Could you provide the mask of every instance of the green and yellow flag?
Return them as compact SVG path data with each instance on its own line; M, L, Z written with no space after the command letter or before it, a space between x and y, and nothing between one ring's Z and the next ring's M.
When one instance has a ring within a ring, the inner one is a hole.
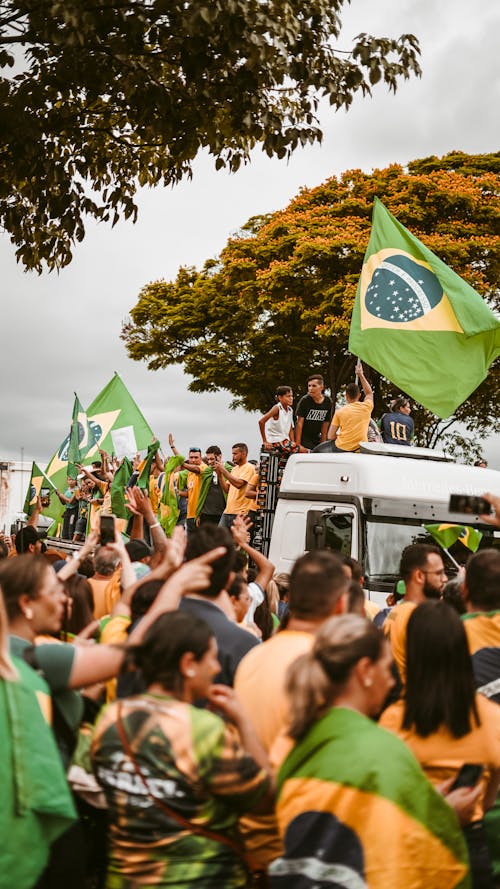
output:
M153 437L153 432L119 375L116 373L88 407L86 413L88 424L96 443L87 450L84 459L85 465L99 459L99 448L116 455L120 458L124 456L132 457L137 451L145 450ZM71 435L69 433L47 466L46 474L60 490L65 488L68 469L68 461ZM54 533L65 507L54 502L44 513L55 520L49 532Z
M110 489L112 505L112 512L118 518L128 520L132 514L127 510L126 503L125 492L126 486L133 472L132 462L125 456L122 462L115 474Z
M424 524L424 527L427 531L442 548L447 549L451 546L458 540L471 551L475 553L479 547L483 534L473 527L447 523L440 524Z
M167 536L171 536L177 522L179 511L175 492L171 489L170 482L172 474L183 463L185 458L180 455L169 457L164 467L164 476L161 483L162 487L162 493L159 506L158 517L161 525Z
M455 813L428 781L416 759L401 740L356 711L335 706L314 725L302 740L298 742L284 762L278 774L277 817L280 835L284 838L284 854L269 867L270 886L274 889L286 889L291 883L344 886L374 889L393 887L425 887L429 889L470 889L467 848Z
M492 313L483 299L463 280L414 236L375 198L370 239L364 260L352 316L349 343L350 351L364 360L402 390L440 417L448 417L486 377L489 366L500 353L500 322Z
M136 484L143 490L149 493L149 481L151 472L151 468L157 452L160 447L160 442L156 440L148 445L147 453L145 458L142 462Z
M31 476L23 508L25 513L29 515L32 513L37 503L37 499L40 494L42 487L46 487L55 490L55 488L52 482L38 466L35 462L33 462Z
M75 464L81 464L87 454L91 450L95 450L97 443L92 427L89 422L86 412L83 409L75 392L75 397L69 438L67 476L76 479L79 471Z

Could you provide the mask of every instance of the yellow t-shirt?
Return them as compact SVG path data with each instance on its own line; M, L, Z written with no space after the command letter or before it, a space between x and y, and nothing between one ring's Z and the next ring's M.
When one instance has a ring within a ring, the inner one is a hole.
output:
M230 514L242 514L255 509L255 500L245 497L246 485L239 488L237 488L229 483L229 490L228 492L225 513ZM231 470L231 474L234 478L243 479L250 485L255 475L255 466L248 462L240 466L236 466Z
M359 450L360 441L367 441L368 428L371 415L373 408L373 399L367 398L362 402L352 402L337 410L336 411L331 424L339 427L335 444L341 449L345 451L354 451Z
M484 796L492 771L500 770L500 707L478 693L476 701L481 725L475 727L466 735L460 738L454 738L444 726L429 736L424 738L417 735L413 729L403 729L404 704L401 700L387 708L380 719L380 725L398 735L412 751L432 785L437 785L457 775L461 767L466 763L481 764L485 768L481 777L482 791L475 806L473 820L481 820L484 813L483 806Z
M196 518L196 509L201 483L201 476L207 466L202 462L200 465L200 474L188 472L187 479L187 488L188 492L187 505L187 518L192 519Z
M406 647L407 625L413 611L416 606L415 602L405 602L403 601L394 607L389 613L383 625L383 631L389 638L394 659L397 665L401 680L404 684L406 675Z
M284 687L287 668L296 658L310 650L314 640L314 634L301 631L284 630L260 645L251 649L239 664L235 675L234 688L245 709L264 748L268 753L278 737L285 734L288 718L288 707ZM240 820L240 827L246 847L259 866L266 867L282 853L282 843L279 837L275 814L246 816ZM286 755L289 745L283 748Z

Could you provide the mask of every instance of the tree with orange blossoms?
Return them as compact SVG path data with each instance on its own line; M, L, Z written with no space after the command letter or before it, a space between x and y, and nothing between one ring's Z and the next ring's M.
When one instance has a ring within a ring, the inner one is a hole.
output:
M352 169L316 188L302 190L284 210L250 219L236 236L230 239L217 260L208 260L201 271L181 268L174 282L159 281L144 287L122 334L132 359L145 360L152 369L180 363L193 378L189 389L198 392L228 390L233 396L233 405L263 411L272 403L276 385L287 383L302 395L308 374L322 372L335 399L346 382L352 380L355 360L347 351L350 319L360 272L369 237L373 199L377 195L397 219L478 291L493 309L500 308L500 153L472 156L456 152L441 158L433 157L409 162L407 169L395 164L368 174ZM498 422L500 403L499 364L492 367L488 378L457 410L452 421L465 424L476 440L472 443L465 437L462 450L469 458L477 452L480 442ZM447 432L450 421L442 422L418 405L414 412L418 442L434 446ZM383 411L394 388L372 371L377 414Z

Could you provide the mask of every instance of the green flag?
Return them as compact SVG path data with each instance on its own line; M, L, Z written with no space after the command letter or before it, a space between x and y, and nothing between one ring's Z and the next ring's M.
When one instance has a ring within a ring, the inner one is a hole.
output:
M443 549L447 549L451 546L458 540L465 546L473 552L476 552L479 547L483 534L473 527L447 523L440 524L423 524L426 530Z
M147 453L139 474L137 481L137 486L143 490L149 492L149 480L151 472L151 468L154 461L156 453L160 446L160 441L154 441L148 445Z
M175 492L170 489L170 480L173 472L183 463L185 458L180 455L170 457L164 467L164 477L162 483L163 490L159 506L159 520L164 531L167 536L171 536L177 522L179 511Z
M75 398L69 439L67 476L73 478L77 478L78 470L75 464L82 463L87 453L95 448L97 442L92 428L77 396L75 392Z
M125 489L128 481L133 472L132 462L125 456L122 462L115 474L110 489L113 513L117 518L128 519L131 514L126 507Z
M99 459L98 447L121 458L124 456L131 457L138 451L145 450L153 437L153 432L133 398L116 372L111 380L101 391L87 409L86 413L89 426L97 443L88 450L83 461L87 464ZM46 471L47 475L59 489L64 489L67 475L70 438L69 433L48 464ZM45 515L49 515L55 520L49 531L53 534L65 508L52 503L50 507L43 511Z
M56 490L52 482L38 466L35 462L33 462L31 476L23 508L24 512L28 515L32 513L37 503L37 499L40 494L42 487L47 487Z
M440 417L448 417L486 377L489 366L500 353L500 322L477 293L394 218L381 202L375 198L370 239L364 260L351 321L349 350L367 362L403 391Z

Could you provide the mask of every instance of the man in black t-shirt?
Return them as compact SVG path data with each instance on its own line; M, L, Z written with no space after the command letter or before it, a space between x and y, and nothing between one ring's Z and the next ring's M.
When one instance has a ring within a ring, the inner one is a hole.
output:
M308 378L308 394L301 398L297 407L296 416L295 439L296 443L311 450L317 445L326 440L328 430L332 412L332 403L329 397L324 395L324 381L321 375L315 374Z

